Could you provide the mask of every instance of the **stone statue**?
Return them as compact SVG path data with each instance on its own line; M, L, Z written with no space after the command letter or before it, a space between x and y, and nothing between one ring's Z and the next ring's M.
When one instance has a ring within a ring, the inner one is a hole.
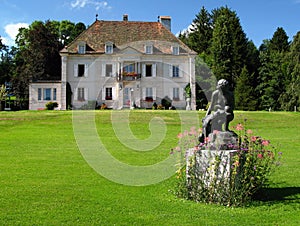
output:
M212 94L211 103L207 111L206 116L202 120L203 124L202 133L199 138L200 143L204 143L206 137L210 137L208 136L215 131L224 131L228 133L231 133L229 130L229 122L233 120L234 116L233 110L234 108L234 97L233 93L229 89L229 84L227 80L222 79L217 82L217 89ZM232 135L234 135L233 131Z

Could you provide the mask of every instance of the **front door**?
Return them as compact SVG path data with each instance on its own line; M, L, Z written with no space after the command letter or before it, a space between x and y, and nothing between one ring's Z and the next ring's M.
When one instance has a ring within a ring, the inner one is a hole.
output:
M129 108L130 106L130 92L131 88L124 88L123 99L123 103L125 108Z

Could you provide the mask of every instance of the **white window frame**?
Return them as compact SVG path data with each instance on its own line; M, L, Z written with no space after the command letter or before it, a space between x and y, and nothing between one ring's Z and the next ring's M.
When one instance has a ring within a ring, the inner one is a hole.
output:
M176 101L180 100L180 88L178 87L174 87L172 90L172 99Z
M77 96L76 97L78 101L86 101L85 96L86 96L85 92L85 88L81 87L78 87L77 90Z
M112 77L113 71L113 64L105 64L105 77ZM108 69L109 65L111 68L111 69L109 72Z
M88 77L88 64L81 63L79 64L74 64L74 77L80 77L78 78ZM84 65L84 71L83 76L79 76L79 65Z
M108 54L112 54L113 52L113 43L111 42L107 42L105 45L105 53Z
M153 45L145 45L145 54L153 54Z
M172 54L175 55L179 55L179 46L172 46Z
M52 89L50 88L43 88L43 100L46 101L51 101L52 99ZM50 95L48 99L48 93Z
M85 43L82 43L78 44L78 53L81 54L85 54L86 52L86 44Z
M175 78L179 78L180 76L180 69L179 65L172 65L172 77Z

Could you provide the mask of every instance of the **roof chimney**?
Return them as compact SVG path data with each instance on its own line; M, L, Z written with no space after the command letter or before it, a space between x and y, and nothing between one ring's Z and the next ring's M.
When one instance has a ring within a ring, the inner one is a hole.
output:
M123 21L128 21L128 14L124 14L123 17Z
M159 22L163 25L169 30L171 31L171 17L169 16L158 16Z

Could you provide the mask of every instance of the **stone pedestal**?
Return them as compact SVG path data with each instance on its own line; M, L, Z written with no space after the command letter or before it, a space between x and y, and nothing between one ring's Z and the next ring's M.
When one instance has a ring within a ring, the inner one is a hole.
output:
M231 172L231 167L234 162L234 157L237 153L237 150L200 150L194 151L194 149L187 150L187 165L186 169L187 179L191 180L192 178L189 171L191 167L191 163L195 167L193 173L194 171L194 178L198 179L208 186L214 181L214 183L227 183L229 179Z

